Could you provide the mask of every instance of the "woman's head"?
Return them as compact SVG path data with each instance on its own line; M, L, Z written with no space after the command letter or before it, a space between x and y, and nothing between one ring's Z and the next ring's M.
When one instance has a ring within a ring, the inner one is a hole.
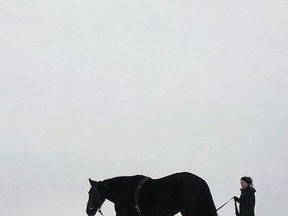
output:
M246 188L250 186L253 186L253 181L251 177L249 177L245 176L241 178L240 181L241 187L245 189Z

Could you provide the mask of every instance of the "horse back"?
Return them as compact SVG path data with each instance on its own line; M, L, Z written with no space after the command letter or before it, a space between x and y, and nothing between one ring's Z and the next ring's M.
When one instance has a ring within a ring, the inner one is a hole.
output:
M156 179L152 179L143 186L143 196L146 209L152 209L157 208L159 215L165 215L164 212L171 213L171 215L175 214L178 212L189 212L188 216L189 215L193 214L201 216L214 216L215 208L209 188L206 182L201 178L191 173L183 172L185 173L178 173L167 176L162 178ZM206 215L205 215L208 210L210 212ZM154 215L151 211L150 215Z

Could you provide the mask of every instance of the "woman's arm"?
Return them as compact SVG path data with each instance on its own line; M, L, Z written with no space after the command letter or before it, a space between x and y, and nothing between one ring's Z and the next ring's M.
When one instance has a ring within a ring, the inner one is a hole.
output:
M235 196L234 197L234 201L238 201L236 202L240 203L240 198L239 198Z

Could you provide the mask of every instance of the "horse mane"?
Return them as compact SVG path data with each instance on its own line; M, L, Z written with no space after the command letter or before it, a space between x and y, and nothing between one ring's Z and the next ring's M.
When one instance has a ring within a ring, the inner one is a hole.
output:
M127 187L127 183L134 185L137 185L141 179L145 178L145 176L141 175L136 175L132 176L121 176L108 179L104 180L103 183L109 184L109 185L113 187L113 186L117 185L118 188L118 184L119 185L126 187L125 186Z
M123 196L125 195L127 197L133 196L134 197L136 185L137 186L141 180L145 178L145 176L141 175L136 175L134 176L121 176L108 179L105 180L99 183L100 190L104 191L105 194L114 194L112 195L114 196L112 197L108 195L107 198L107 199L113 202L113 200L116 198L113 198L119 196Z

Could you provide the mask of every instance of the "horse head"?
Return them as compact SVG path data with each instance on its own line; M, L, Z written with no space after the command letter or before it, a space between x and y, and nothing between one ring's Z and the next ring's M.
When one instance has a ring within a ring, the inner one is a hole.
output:
M96 214L97 210L99 210L101 214L100 208L103 203L104 203L105 199L105 197L100 193L98 185L99 183L96 181L94 181L89 178L89 183L90 181L91 188L89 191L89 197L87 205L86 212L88 216L92 216Z

